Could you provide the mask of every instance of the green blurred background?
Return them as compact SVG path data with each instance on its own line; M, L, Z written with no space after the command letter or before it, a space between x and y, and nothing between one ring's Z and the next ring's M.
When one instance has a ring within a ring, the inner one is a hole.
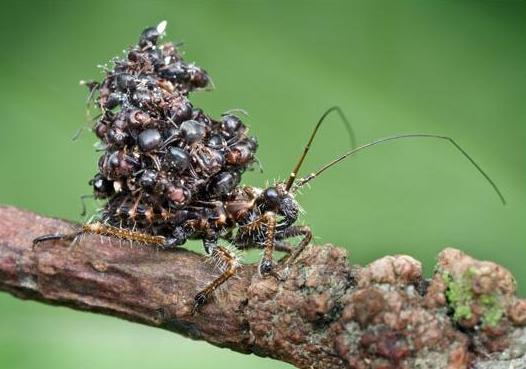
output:
M206 68L213 78L217 90L194 95L193 102L216 116L227 109L242 108L250 112L247 121L260 143L259 156L265 170L244 175L244 184L259 185L287 176L316 120L326 108L338 103L349 115L361 144L385 135L413 132L439 133L452 136L481 163L499 185L510 203L504 208L483 178L446 142L426 140L393 142L363 153L321 176L299 199L305 209L304 222L312 226L317 242L328 242L347 247L351 262L364 264L386 253L408 253L423 261L429 276L436 254L445 246L456 246L479 258L493 259L511 269L517 277L522 296L526 291L525 255L526 169L526 3L506 1L192 1L120 2L98 1L2 1L0 8L0 169L0 201L52 216L81 220L79 196L91 192L87 182L95 172L97 156L93 149L94 136L85 132L77 142L70 140L78 128L86 124L85 109L86 92L77 81L102 77L95 65L106 62L136 40L139 32L146 26L168 19L168 40L185 41L186 58ZM169 333L118 320L19 300L0 293L0 368L100 368L291 368L286 364L224 350ZM348 139L335 116L320 132L303 171L307 173L346 149Z

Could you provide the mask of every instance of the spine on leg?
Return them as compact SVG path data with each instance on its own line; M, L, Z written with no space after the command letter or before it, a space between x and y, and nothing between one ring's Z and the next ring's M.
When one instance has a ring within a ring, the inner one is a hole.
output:
M152 244L162 246L165 244L165 237L161 236L155 236L148 234L111 226L103 224L99 222L92 223L83 225L83 232L88 233L97 234L107 236L111 236L127 240L135 241L146 244Z

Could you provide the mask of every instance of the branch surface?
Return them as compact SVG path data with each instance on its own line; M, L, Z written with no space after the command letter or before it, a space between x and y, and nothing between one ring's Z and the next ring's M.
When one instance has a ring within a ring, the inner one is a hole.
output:
M288 362L300 368L336 369L455 368L526 368L526 300L515 297L515 281L507 270L494 263L478 261L456 249L446 249L440 253L433 278L424 281L420 262L408 256L387 256L364 267L349 265L344 249L328 246L309 246L289 269L278 271L287 278L281 282L273 278L260 278L254 265L246 265L196 315L190 314L194 295L220 273L205 257L183 249L167 252L96 236L85 236L74 246L61 242L48 242L32 249L32 239L43 234L72 232L77 226L62 220L46 218L12 207L0 207L0 289L17 297L109 315L160 328L244 353L252 353Z

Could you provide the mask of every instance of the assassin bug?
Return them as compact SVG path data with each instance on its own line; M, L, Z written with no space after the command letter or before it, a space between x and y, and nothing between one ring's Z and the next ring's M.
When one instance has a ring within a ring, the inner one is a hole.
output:
M300 157L287 180L264 188L239 185L242 174L253 163L257 144L238 116L226 112L218 121L192 105L187 97L190 92L207 87L209 79L205 71L195 65L184 62L173 44L157 45L166 25L163 21L159 26L147 28L142 34L138 44L129 51L126 60L115 60L115 66L101 83L89 82L90 94L98 93L97 105L102 112L93 130L102 143L104 151L99 163L99 171L91 181L95 197L107 200L98 221L84 224L79 232L66 235L46 235L35 239L34 243L59 239L74 240L81 234L96 234L115 237L168 249L184 244L189 239L201 239L207 255L215 257L225 265L223 272L194 297L193 312L205 304L216 289L235 274L240 264L236 254L218 243L223 239L238 249L255 248L264 249L259 268L260 275L282 278L275 270L273 251L278 250L288 254L280 266L285 268L292 263L313 238L310 227L296 224L301 209L295 197L297 191L329 168L360 151L393 140L416 138L430 138L447 140L469 160L491 185L504 204L504 199L498 187L474 160L451 137L429 134L407 134L383 138L351 149L311 174L297 179L298 174L320 127L330 113L339 113L354 143L354 135L347 120L339 107L332 107L325 112L316 124ZM294 247L287 240L300 236L300 242Z

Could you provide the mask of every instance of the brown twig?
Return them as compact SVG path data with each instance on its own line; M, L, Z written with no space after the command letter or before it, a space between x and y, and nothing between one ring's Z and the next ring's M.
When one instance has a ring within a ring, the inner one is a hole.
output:
M43 234L72 231L76 226L65 221L43 217L11 207L0 207L0 289L22 298L115 316L151 326L163 328L187 336L241 352L271 357L291 363L300 368L526 368L526 301L516 298L513 278L505 269L491 262L480 262L452 248L441 252L433 280L422 280L420 263L408 256L387 256L364 267L350 266L344 250L330 246L310 246L291 268L280 271L286 281L260 277L255 266L245 265L233 280L195 315L191 314L193 296L219 272L200 255L183 249L172 252L160 251L96 236L85 236L75 246L53 241L32 249L32 239Z

